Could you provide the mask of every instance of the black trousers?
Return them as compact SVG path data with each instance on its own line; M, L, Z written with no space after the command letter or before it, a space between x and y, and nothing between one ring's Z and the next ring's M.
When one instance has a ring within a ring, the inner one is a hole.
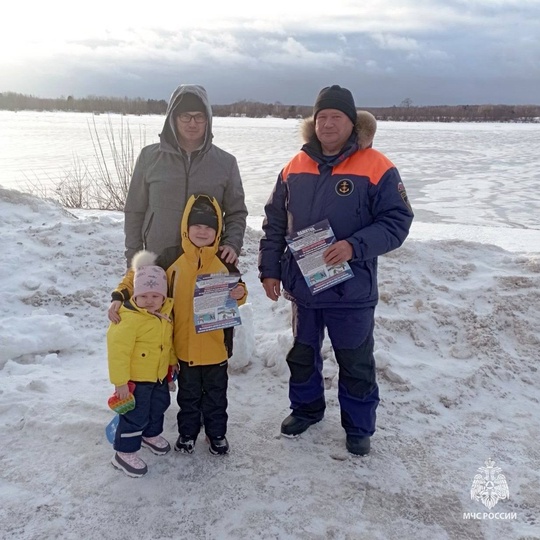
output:
M228 417L227 413L228 361L216 365L190 366L187 362L179 361L180 369L178 377L178 384L177 401L180 408L177 417L179 434L193 438L197 437L201 428L201 413L203 419L205 432L208 437L222 436L226 434Z

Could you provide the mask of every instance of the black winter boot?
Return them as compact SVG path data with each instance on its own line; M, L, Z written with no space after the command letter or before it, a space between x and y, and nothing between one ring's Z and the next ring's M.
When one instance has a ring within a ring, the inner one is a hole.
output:
M214 437L206 437L210 445L209 450L211 454L216 455L224 455L229 453L229 445L226 436L218 436Z
M180 435L177 440L174 446L174 450L178 452L189 454L193 454L196 440L197 437L186 436L184 435Z
M291 415L286 418L283 421L281 425L281 434L285 437L292 438L296 437L307 430L310 426L320 421L318 420L312 420L304 419Z
M349 453L360 456L364 456L370 453L370 437L366 436L361 436L347 435L346 440L346 448Z

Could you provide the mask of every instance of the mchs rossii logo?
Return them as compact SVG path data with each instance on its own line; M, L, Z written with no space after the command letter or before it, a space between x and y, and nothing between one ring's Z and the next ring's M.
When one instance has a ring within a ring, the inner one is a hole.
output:
M463 519L517 519L517 512L491 512L498 502L509 499L509 488L504 474L502 474L502 469L495 465L495 461L489 458L485 462L485 466L479 467L477 474L473 477L470 493L471 500L481 502L490 512L464 512Z

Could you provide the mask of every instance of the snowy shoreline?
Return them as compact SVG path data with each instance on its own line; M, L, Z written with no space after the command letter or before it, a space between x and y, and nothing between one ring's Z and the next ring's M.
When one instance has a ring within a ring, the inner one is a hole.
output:
M354 459L345 450L337 400L337 370L329 342L324 344L327 409L326 418L294 442L279 438L279 423L288 413L286 352L291 342L288 302L267 300L257 279L256 259L259 230L249 227L240 266L249 289L249 304L244 308L231 362L229 402L231 455L221 459L211 456L201 436L193 456L144 454L150 468L146 478L134 481L116 472L109 463L112 450L103 433L111 415L105 401L110 394L105 351L106 312L110 291L123 273L123 223L120 213L82 212L76 218L55 204L0 188L0 220L4 245L1 291L7 309L0 328L0 418L6 428L0 458L2 464L0 526L4 538L94 538L295 539L360 538L389 539L518 538L536 535L540 477L537 443L539 432L537 355L540 344L540 253L511 252L493 245L454 239L422 239L430 225L418 227L401 249L379 259L380 301L376 314L376 357L382 397L372 455ZM474 475L490 456L503 471L511 494L490 511L517 515L515 519L464 519L463 514L489 512L486 507L469 496ZM176 403L167 411L165 437L175 440Z

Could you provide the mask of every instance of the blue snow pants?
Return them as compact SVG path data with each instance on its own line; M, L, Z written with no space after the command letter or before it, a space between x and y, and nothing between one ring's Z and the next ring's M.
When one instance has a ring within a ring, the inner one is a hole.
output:
M130 453L138 451L141 447L142 436L150 438L159 435L163 432L164 414L170 405L170 396L167 379L161 382L135 382L136 387L133 393L136 404L135 408L120 416L119 422L115 436L114 449L119 452Z
M323 363L321 352L325 328L331 341L339 368L338 383L338 396L341 412L341 423L347 435L370 436L375 432L376 412L379 401L378 387L376 379L373 351L374 307L362 308L335 308L316 309L306 308L292 302L292 328L295 341L286 358L290 371L289 396L293 416L310 420L318 421L323 418L326 405L324 396Z

